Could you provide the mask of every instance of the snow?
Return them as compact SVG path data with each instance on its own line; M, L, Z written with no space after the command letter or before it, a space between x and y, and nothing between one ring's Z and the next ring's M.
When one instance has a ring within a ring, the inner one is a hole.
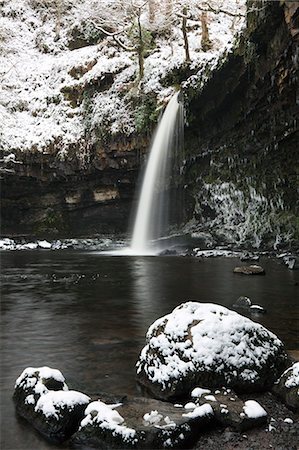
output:
M287 389L290 389L294 387L299 387L299 362L296 362L282 374L281 378L284 377L286 377L285 386Z
M276 336L261 325L226 308L215 304L194 302L190 301L179 306L171 313L159 319L151 325L147 333L147 345L142 349L137 366L137 375L143 370L150 381L159 383L164 389L170 381L176 380L198 370L206 370L210 372L221 373L229 384L235 377L250 384L259 379L258 370L266 364L269 357L279 353L283 348L283 344ZM203 395L201 390L192 393L193 398L196 394Z
M37 243L40 248L46 249L50 249L51 247L51 243L45 240L41 240L43 241L38 241Z
M17 379L15 385L15 389L20 388L24 390L33 390L33 394L40 396L48 393L49 389L45 385L43 381L49 379L53 379L58 382L63 383L63 391L68 391L68 387L65 382L65 379L62 374L59 370L50 368L46 366L36 368L30 367L26 368L22 373ZM25 398L28 400L25 400L27 404L33 404L34 397L30 395Z
M204 257L208 258L213 257L226 257L231 258L240 257L241 253L242 252L237 251L225 250L211 249L213 250L202 250L196 247L193 251L195 256L198 257Z
M149 413L146 413L143 417L144 421L152 425L160 423L163 418L163 415L158 413L158 411L156 410L154 410Z
M76 405L84 405L89 403L90 399L87 395L81 393L76 391L49 391L49 392L41 396L38 400L35 407L35 412L41 412L46 418L52 417L56 418L58 421L61 410L66 408L66 409L70 410L74 409Z
M189 403L185 404L184 408L187 409L192 409L196 408L196 404L192 402L187 402Z
M193 389L191 393L191 397L200 397L206 394L210 394L211 392L211 390L207 389L199 388L201 387L197 387Z
M217 401L215 397L216 396L211 395L207 395L203 397L205 398L205 399L209 401L215 402Z
M213 410L210 404L206 403L202 405L197 407L191 412L186 413L182 414L183 417L187 417L193 419L198 417L202 417L215 414L214 413Z
M292 424L295 422L290 418L285 418L284 421L286 423Z
M256 419L262 417L267 416L267 413L263 407L257 402L253 400L247 400L244 405L243 408L245 414L248 418L252 419Z
M93 141L98 131L110 134L124 133L129 136L136 132L134 96L140 87L135 84L137 68L137 54L118 48L111 38L100 39L98 43L86 43L85 47L71 50L69 45L72 33L76 28L85 35L95 31L92 24L103 14L108 17L108 21L115 20L114 3L102 0L95 5L91 0L61 2L62 8L59 39L56 35L57 10L54 4L45 5L41 2L33 2L29 0L4 0L0 22L2 33L2 51L0 55L0 71L2 90L0 95L1 143L7 157L16 152L53 152L57 159L70 159L74 145L78 148L77 156L83 164L89 158L89 149L86 145L86 134ZM171 27L171 36L161 32L155 38L155 45L145 59L144 68L145 72L142 87L144 93L156 96L160 107L173 92L173 88L163 87L163 79L175 69L184 65L183 36L181 30L181 21L177 20ZM219 59L233 48L234 39L245 24L245 17L235 20L230 15L210 13L209 18L209 31L213 47L209 52L203 52L200 45L201 31L198 20L189 20L188 35L192 68L195 72L193 82L202 82L204 69L216 66ZM244 11L245 0L233 1L220 1L223 9ZM146 13L141 23L149 32L159 30L158 23L151 31ZM87 99L79 97L93 86L101 86ZM78 93L77 101L72 102L66 93ZM113 80L108 82L107 74L113 74Z
M109 405L99 400L100 401L95 401L89 404L85 411L85 418L81 421L80 430L88 426L92 426L101 428L104 430L110 430L113 435L120 435L124 441L133 441L136 434L136 430L126 426L124 418L114 409L120 406L120 404L115 404Z

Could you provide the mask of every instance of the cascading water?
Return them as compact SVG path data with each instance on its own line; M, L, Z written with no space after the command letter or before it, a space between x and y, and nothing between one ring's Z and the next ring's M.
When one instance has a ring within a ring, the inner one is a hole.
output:
M130 249L131 254L142 255L155 254L161 250L161 246L156 240L163 236L167 229L168 201L167 182L170 173L170 169L169 165L173 163L178 149L178 145L183 132L183 106L179 101L179 91L171 99L167 106L159 124L151 147L141 188L133 231Z

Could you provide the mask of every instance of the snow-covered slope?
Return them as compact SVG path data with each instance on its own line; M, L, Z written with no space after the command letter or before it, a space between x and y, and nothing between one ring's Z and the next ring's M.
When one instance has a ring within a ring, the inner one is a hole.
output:
M105 140L108 136L122 134L131 135L138 131L138 97L152 96L155 100L155 107L163 104L173 92L174 88L161 83L170 72L184 64L185 57L180 19L171 26L171 34L153 33L154 44L145 60L144 80L138 86L135 79L138 68L136 53L126 51L117 46L112 38L98 35L98 30L93 28L92 13L92 0L63 0L58 24L56 2L36 0L5 0L1 2L2 15L0 22L1 33L0 68L1 91L0 96L0 147L5 153L30 151L56 154L62 160L67 159L71 147L83 158L87 155L91 144L96 140ZM203 53L200 42L201 32L200 21L188 20L188 34L191 62L190 68L195 72L207 64L214 66L221 55L232 48L234 36L244 26L244 18L221 13L209 13L209 30L212 49ZM221 1L222 9L235 7L239 12L244 10L244 0L237 2L225 0ZM113 1L100 0L103 10L113 7ZM148 26L146 10L142 17L144 28ZM84 37L79 49L74 41Z

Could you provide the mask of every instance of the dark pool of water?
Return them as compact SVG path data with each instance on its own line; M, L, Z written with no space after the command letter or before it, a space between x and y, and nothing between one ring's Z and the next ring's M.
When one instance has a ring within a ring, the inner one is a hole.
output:
M299 272L289 270L276 260L260 260L266 271L266 276L251 277L233 274L232 269L240 260L220 258L204 260L186 257L107 257L95 252L65 251L43 251L3 252L2 256L1 383L1 450L41 450L58 448L47 443L35 433L31 427L15 416L12 397L15 380L25 367L46 365L61 369L69 386L87 393L101 392L138 394L135 382L134 366L142 346L147 328L157 318L169 312L180 303L189 300L218 303L230 307L239 296L244 295L266 308L267 314L254 318L274 332L285 342L288 349L298 349L298 290Z

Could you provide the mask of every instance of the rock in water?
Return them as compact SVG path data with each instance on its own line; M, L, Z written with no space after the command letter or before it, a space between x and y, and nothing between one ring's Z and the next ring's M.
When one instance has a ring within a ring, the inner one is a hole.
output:
M187 302L175 308L173 312L157 320L149 329L147 333L147 343L141 352L137 365L137 380L157 398L166 399L188 396L195 386L212 387L229 386L238 392L253 392L266 390L272 387L273 383L286 367L287 361L287 355L282 342L272 333L262 326L222 306L195 302Z
M295 411L299 411L299 362L295 363L283 373L278 381L274 384L273 388L273 392L281 398L287 406Z
M76 391L70 391L65 383L65 379L59 370L47 367L33 368L30 367L24 370L20 377L16 380L14 398L17 412L29 422L42 434L48 439L54 442L60 443L66 440L77 430L84 415L84 411L90 400L88 396Z
M233 305L233 307L238 308L247 309L251 307L252 303L250 299L248 297L244 296L240 296Z
M185 410L182 406L178 408L171 404L152 399L128 397L121 403L115 404L108 404L101 401L95 401L89 404L85 412L85 417L82 421L79 430L72 439L73 444L86 448L115 449L119 448L128 449L134 448L143 449L188 448L195 443L201 431L206 428L214 416L213 409L208 403L198 406L191 412Z
M265 275L265 271L261 266L257 265L248 265L250 266L245 266L235 267L233 271L234 273L238 273L248 275Z

